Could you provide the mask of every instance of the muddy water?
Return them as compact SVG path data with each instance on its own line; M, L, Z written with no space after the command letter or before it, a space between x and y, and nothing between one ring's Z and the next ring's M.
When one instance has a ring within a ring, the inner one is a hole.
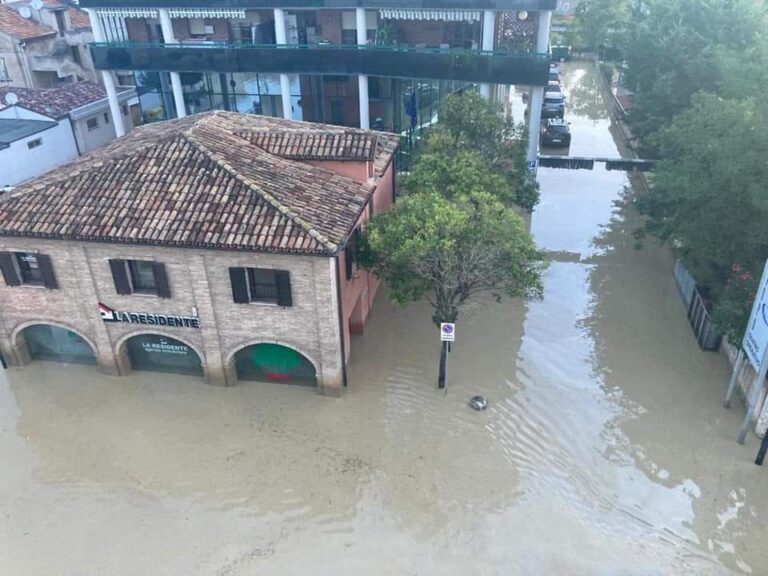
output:
M768 573L765 474L750 463L757 445L753 438L744 449L733 441L742 414L719 407L728 371L718 355L699 353L687 327L666 253L653 247L637 252L631 234L634 215L622 205L626 176L597 169L591 172L541 171L542 203L531 224L538 243L553 254L542 302L477 306L461 324L450 360L448 394L435 389L438 345L426 306L395 311L380 297L366 334L354 340L350 385L343 399L325 399L304 388L254 383L223 390L180 377L139 373L128 379L103 377L86 368L42 363L0 374L0 575L243 575L690 574ZM573 132L572 154L619 154L590 69L572 65L564 74ZM487 395L491 405L485 413L471 412L465 401L477 392Z

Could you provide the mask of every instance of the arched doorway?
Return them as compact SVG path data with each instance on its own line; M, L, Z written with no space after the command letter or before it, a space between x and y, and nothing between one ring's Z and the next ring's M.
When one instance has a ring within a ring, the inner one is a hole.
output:
M96 358L94 350L89 342L77 333L64 327L48 324L33 324L23 329L22 334L30 356L34 360L40 360L91 365L96 364Z
M235 355L235 363L236 373L239 380L266 381L298 385L313 386L317 385L316 371L314 365L304 356L299 352L286 346L270 343L261 343L248 346L238 351Z
M137 334L127 339L125 343L126 352L132 369L139 371L147 371L199 376L203 376L204 372L200 356L191 346L179 340L164 335L152 333Z

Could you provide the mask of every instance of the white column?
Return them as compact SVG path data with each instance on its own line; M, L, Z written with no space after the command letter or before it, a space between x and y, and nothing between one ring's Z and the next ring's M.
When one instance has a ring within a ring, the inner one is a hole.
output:
M291 88L290 85L290 77L286 74L280 74L281 95L283 111L283 117L286 119L292 119ZM287 44L287 38L285 18L285 13L283 9L279 8L274 8L275 32L276 42L278 45Z
M495 27L495 12L491 10L484 10L483 13L482 38L481 49L484 51L491 51L494 49ZM487 99L490 99L491 93L491 86L487 82L480 85L480 94Z
M359 107L360 127L363 129L370 129L369 97L368 86L368 77L365 75L358 75L359 93ZM356 32L358 45L367 45L367 34L366 9L358 7L356 10Z
M114 124L116 136L121 138L125 133L125 128L112 72L107 70L102 70L102 77L107 94L110 111ZM97 13L94 9L87 10L90 19L95 43L101 43L105 42L105 33Z
M180 75L178 72L170 72L173 96L178 118L182 118L187 115ZM158 11L163 35L164 43L169 44L173 44L177 43L173 31L172 22L168 10L161 7Z
M529 108L529 138L527 158L530 167L535 170L536 166L530 166L530 162L536 162L538 154L539 141L542 115L543 97L543 87L537 86L532 87Z
M274 8L275 31L276 41L277 44L287 44L287 36L285 20L285 14L283 9L279 8Z
M540 11L537 28L536 52L544 54L549 52L549 41L552 11Z
M529 122L529 142L527 158L529 164L537 161L540 134L541 114L543 102L543 87L533 87L531 91ZM549 52L549 40L551 20L551 11L539 11L538 16L536 47L536 52L544 54ZM535 163L532 169L536 169Z

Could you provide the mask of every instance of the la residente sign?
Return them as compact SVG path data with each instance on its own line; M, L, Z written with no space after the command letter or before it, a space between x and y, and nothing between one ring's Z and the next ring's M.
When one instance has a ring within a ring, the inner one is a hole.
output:
M191 328L200 329L200 322L199 317L162 314L142 312L132 312L115 310L99 302L99 309L101 317L104 322L113 322L170 327Z

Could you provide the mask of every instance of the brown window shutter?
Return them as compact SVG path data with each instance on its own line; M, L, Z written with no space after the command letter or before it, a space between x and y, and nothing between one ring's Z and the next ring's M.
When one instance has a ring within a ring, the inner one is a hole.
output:
M249 303L250 299L249 298L246 280L246 272L245 268L239 267L230 267L229 270L232 289L233 299L235 303Z
M153 262L153 270L156 288L157 288L157 295L161 298L171 298L171 294L165 264L158 262Z
M275 271L278 296L278 306L292 307L292 297L290 277L289 272L285 271Z
M40 254L36 254L37 260L43 280L44 286L49 289L57 289L58 287L52 264L51 259L48 255Z
M9 252L0 252L0 272L1 270L5 282L7 286L20 286L21 282L13 262L14 256Z
M128 295L132 293L130 284L127 273L126 264L125 260L109 260L109 262L113 278L117 294Z
M344 253L345 268L345 272L346 280L351 280L353 275L353 250L350 241L345 248Z

